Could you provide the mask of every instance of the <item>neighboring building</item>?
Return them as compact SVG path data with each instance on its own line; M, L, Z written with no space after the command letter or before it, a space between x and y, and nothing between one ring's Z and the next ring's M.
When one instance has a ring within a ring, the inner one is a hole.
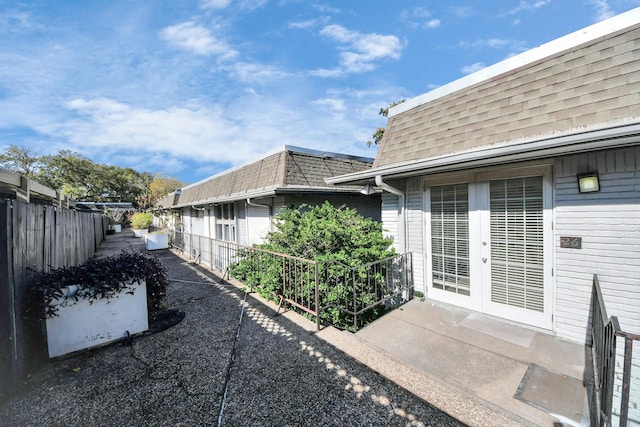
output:
M95 202L79 201L75 203L76 210L97 213L103 213L106 211L110 212L127 213L134 211L133 204L130 202Z
M374 184L383 189L382 225L394 238L399 252L413 252L414 282L417 290L425 292L427 299L440 301L542 330L561 338L581 343L587 341L593 274L598 275L609 315L617 316L624 331L639 333L640 323L640 7L500 62L389 109L388 122L373 168L328 179L327 183L355 185ZM584 173L599 179L599 185L579 191L578 180Z
M0 198L16 199L31 203L50 205L67 208L72 208L76 202L58 192L43 185L25 176L2 167L0 167Z
M156 213L158 224L189 234L246 245L261 243L271 229L274 216L282 209L289 206L316 205L329 201L334 206L345 206L355 209L362 215L380 221L381 201L380 193L368 196L361 193L362 186L340 187L325 183L325 178L341 174L357 172L370 169L373 159L306 149L290 146L285 147L256 161L224 172L183 188L157 202L162 213Z

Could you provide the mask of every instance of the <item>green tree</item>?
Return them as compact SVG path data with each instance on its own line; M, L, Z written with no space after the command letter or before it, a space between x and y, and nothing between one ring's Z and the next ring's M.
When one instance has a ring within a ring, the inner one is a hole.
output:
M99 164L79 153L67 150L61 150L57 155L42 156L43 167L36 178L43 184L60 191L64 194L76 200L95 201L130 202L135 202L138 196L146 190L144 181L140 173L131 168L123 168L111 165Z
M43 184L49 187L60 191L64 194L76 200L89 200L88 195L94 191L96 176L96 168L94 162L80 153L73 152L69 150L61 150L58 154L43 156L42 159L43 166L41 172L38 176L38 180Z
M144 187L144 191L141 192L137 198L138 206L142 209L150 208L154 207L161 198L174 191L175 189L183 187L186 184L174 178L158 175L154 176L150 175L144 177L146 184Z
M124 202L132 202L136 207L145 208L153 207L157 200L177 188L184 186L182 182L170 177L164 177L146 172L141 173L131 168L124 168L112 165L99 164L80 153L68 150L62 150L54 155L39 156L33 149L18 146L10 145L0 155L0 165L12 171L26 176L73 199L81 201Z
M39 154L32 149L27 147L13 145L9 145L2 154L0 152L0 165L13 172L18 173L34 180L34 178L42 165Z
M383 137L385 128L379 126L372 135L373 140L366 141L368 146L375 145L379 145ZM388 113L389 109L406 101L403 99L392 103L386 108L380 108L378 115L385 117L388 117Z

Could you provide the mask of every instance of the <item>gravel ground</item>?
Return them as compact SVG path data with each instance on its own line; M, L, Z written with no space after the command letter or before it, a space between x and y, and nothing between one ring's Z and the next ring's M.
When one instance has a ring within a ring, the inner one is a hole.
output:
M159 333L135 337L132 344L120 343L52 360L26 380L14 394L0 403L0 426L84 426L88 425L167 426L222 425L226 426L369 425L463 426L459 422L317 337L313 328L301 327L252 296L168 251L156 251L173 280L168 290L167 306L185 312L184 321Z

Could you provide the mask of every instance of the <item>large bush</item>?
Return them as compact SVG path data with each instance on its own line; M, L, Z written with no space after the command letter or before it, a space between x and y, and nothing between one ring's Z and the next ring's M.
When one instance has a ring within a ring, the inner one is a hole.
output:
M298 208L288 208L277 215L273 231L267 235L265 244L255 246L259 251L246 252L242 261L231 266L230 271L233 276L252 288L266 298L275 299L284 293L281 288L283 272L282 262L279 258L261 250L289 255L319 262L320 270L320 286L321 306L337 306L354 311L375 301L379 291L365 288L375 286L374 282L362 275L348 276L358 267L393 256L395 252L391 246L392 240L383 236L381 224L368 218L364 218L353 209L343 207L337 208L326 202L321 205L315 206L303 205ZM337 326L350 327L353 321L345 312L335 308L328 308L322 317ZM358 285L358 301L353 301L353 285ZM381 277L376 277L377 285L385 279ZM370 316L376 316L379 312L374 309ZM356 283L359 277L363 277L362 283Z
M131 220L131 225L133 229L145 229L149 227L153 222L153 214L146 212L137 212L132 215Z
M276 217L275 230L267 235L266 244L262 245L264 249L308 259L320 261L334 260L353 266L357 266L391 256L395 253L391 247L392 239L383 237L381 224L358 214L356 210L344 207L338 208L332 206L328 201L323 204L316 206L303 205L299 208L287 208Z

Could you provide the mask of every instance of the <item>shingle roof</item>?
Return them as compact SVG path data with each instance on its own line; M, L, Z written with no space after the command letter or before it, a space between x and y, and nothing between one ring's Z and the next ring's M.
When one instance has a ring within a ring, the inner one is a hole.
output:
M473 151L493 146L508 145L538 138L568 134L640 119L640 8L638 8L497 64L486 71L482 71L390 109L388 123L373 168Z
M373 159L318 151L289 146L285 146L279 151L268 155L256 161L224 172L183 188L178 196L170 195L160 200L158 204L164 208L230 201L265 195L274 195L280 192L309 192L326 191L333 192L358 191L359 187L348 188L335 186L325 183L324 178L338 175L362 171L371 168Z

